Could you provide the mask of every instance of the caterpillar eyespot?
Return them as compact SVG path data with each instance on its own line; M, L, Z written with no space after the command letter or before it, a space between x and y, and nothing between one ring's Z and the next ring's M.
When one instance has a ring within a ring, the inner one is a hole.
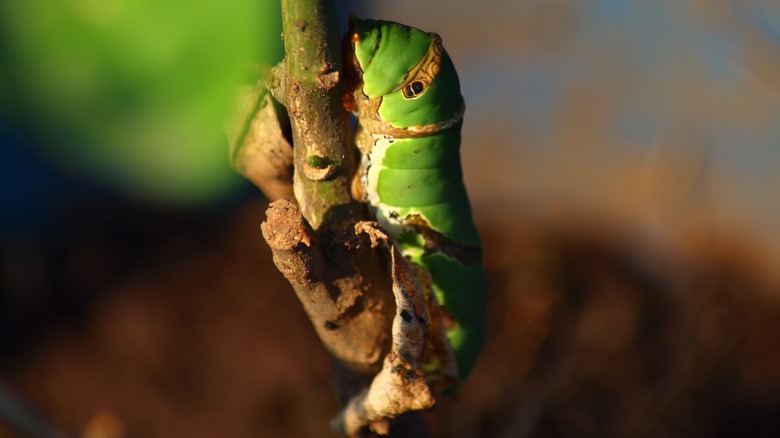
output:
M412 98L416 97L421 94L425 91L425 84L421 81L418 80L413 82L408 85L403 89L403 93L406 98Z

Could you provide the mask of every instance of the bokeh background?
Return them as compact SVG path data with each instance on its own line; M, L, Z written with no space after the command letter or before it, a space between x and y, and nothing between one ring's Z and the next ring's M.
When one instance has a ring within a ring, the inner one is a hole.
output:
M394 20L439 33L458 68L467 105L462 152L465 177L484 242L491 287L488 342L483 357L457 400L444 400L427 416L434 436L725 436L776 436L780 423L780 136L780 4L773 0L580 0L465 1L403 0L392 2L339 2L343 29L348 14ZM229 168L221 127L233 98L234 85L251 79L252 62L274 63L282 58L279 6L273 1L38 0L0 3L0 100L2 263L0 302L0 437L63 432L82 437L332 436L326 423L338 410L330 384L330 364L295 297L273 265L259 230L267 200Z

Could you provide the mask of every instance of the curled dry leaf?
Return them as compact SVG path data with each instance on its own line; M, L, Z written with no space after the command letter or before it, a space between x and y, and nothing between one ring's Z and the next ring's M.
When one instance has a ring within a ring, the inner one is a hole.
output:
M435 402L434 392L422 367L424 361L432 352L442 354L436 361L444 365L444 373L450 377L456 375L451 348L445 348L443 353L439 352L442 340L446 341L441 321L435 320L433 333L429 304L438 310L438 306L428 284L428 294L421 288L420 272L403 257L383 229L375 222L362 221L355 225L355 233L368 235L373 248L384 246L391 252L391 265L392 287L396 305L396 313L393 321L391 350L385 358L381 371L376 375L368 388L354 397L334 421L333 426L336 430L349 436L358 436L365 426L369 426L378 434L388 433L387 420L408 412L431 408ZM434 338L435 342L429 342L429 337ZM435 309L434 314L439 317Z
M251 181L271 200L283 198L294 199L292 187L293 167L293 148L285 135L282 120L286 119L284 109L274 104L273 98L264 85L259 82L255 85L239 87L233 113L225 127L230 149L230 163L239 173Z

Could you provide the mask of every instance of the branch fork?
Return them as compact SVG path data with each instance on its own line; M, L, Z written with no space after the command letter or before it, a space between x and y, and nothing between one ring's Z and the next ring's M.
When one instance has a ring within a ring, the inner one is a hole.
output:
M231 162L238 171L251 180L272 200L261 228L264 237L272 251L275 265L291 284L320 339L333 360L335 388L343 409L330 425L346 436L364 436L369 429L380 434L392 433L396 418L432 407L439 392L456 381L457 371L453 354L445 335L443 312L431 290L430 276L424 269L407 261L381 226L369 221L366 207L352 199L351 185L357 162L348 115L341 103L341 74L336 67L342 64L333 0L281 0L286 58L240 100L239 115L227 129L231 147ZM420 419L415 436L427 435L424 424ZM286 115L277 111L284 105L291 127L285 127Z

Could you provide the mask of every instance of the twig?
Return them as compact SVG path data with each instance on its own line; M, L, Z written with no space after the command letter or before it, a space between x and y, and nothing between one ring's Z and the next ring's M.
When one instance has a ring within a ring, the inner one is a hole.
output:
M359 206L351 197L350 184L356 165L355 153L352 144L348 113L342 106L340 80L341 58L338 32L331 29L336 20L334 3L327 0L282 0L282 20L284 32L286 79L283 83L286 89L286 105L291 120L295 162L294 193L301 207L301 212L315 230L339 228L345 233L362 215Z
M371 262L376 260L369 248L359 247L347 252L332 251L327 255L326 246L301 215L296 204L289 200L283 199L272 203L267 212L267 219L262 226L263 235L271 248L275 264L290 283L295 291L323 344L338 363L335 379L338 393L343 403L360 391L381 367L382 359L389 348L391 325L395 307L388 292L391 287L380 264Z
M282 16L286 57L284 61L273 69L273 78L266 85L273 95L286 106L291 125L294 173L292 183L295 200L281 198L271 203L261 230L272 251L275 264L293 287L323 344L333 358L335 387L344 410L333 422L339 432L352 436L363 436L369 428L377 432L394 432L394 425L405 426L404 434L427 436L424 422L408 413L431 407L436 399L421 366L433 357L443 371L438 382L448 382L448 376L454 375L454 359L445 337L435 296L420 287L418 275L376 224L368 222L366 208L352 199L350 188L356 165L348 114L341 104L339 36L336 29L335 8L332 0L282 0ZM248 120L259 123L274 123L279 120L258 110ZM282 130L263 130L250 124L251 132L264 132L279 136ZM235 165L246 175L253 175L251 162L246 166ZM251 160L254 154L238 154L238 160ZM265 173L266 177L283 174L278 170ZM389 249L390 253L374 250L378 246ZM267 182L255 181L261 188Z

